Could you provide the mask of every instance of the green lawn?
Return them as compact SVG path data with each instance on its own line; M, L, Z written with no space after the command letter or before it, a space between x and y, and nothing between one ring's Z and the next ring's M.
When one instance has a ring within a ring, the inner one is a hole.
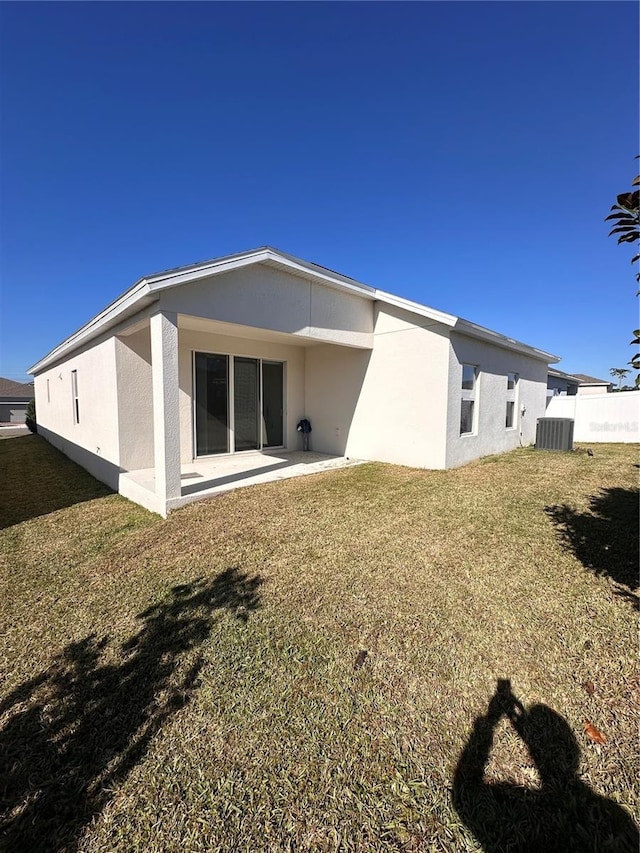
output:
M597 444L594 455L542 453L528 448L442 473L371 464L244 489L186 507L164 521L109 491L34 435L0 441L0 568L2 580L0 654L0 848L9 851L436 851L638 851L633 826L639 807L637 624L637 447ZM590 722L607 741L597 744L584 728Z

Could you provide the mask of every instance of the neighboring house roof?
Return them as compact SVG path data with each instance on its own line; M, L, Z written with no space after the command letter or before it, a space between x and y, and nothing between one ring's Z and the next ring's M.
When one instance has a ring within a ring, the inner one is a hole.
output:
M549 368L547 373L551 376L554 376L559 378L578 381L574 375L566 373L556 368Z
M271 247L266 246L249 251L159 272L141 278L118 298L29 369L28 373L37 373L89 341L158 300L160 291L256 264L264 264L371 300L390 304L449 327L453 330L520 352L548 363L554 363L561 360L556 356L455 316L377 289L317 264L303 260Z
M0 377L0 398L12 398L10 399L25 398L30 399L34 397L34 389L33 384L20 383L4 378Z
M609 380L604 380L583 374L574 374L574 377L579 380L581 384L588 385L610 385L613 383Z
M581 382L575 375L569 374L554 368L548 368L548 377L552 377L558 379L564 380L569 384L574 384L577 386L581 384Z

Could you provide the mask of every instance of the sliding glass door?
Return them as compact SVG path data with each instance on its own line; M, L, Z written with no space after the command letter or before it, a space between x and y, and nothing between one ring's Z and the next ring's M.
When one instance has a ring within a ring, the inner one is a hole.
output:
M262 361L262 368L263 429L263 447L278 447L283 445L283 364L279 362L272 362Z
M259 406L259 374L258 369L259 363L257 359L234 357L234 426L235 450L239 451L256 449L260 448L259 422L258 418Z
M195 424L196 452L198 456L229 452L229 421L228 388L229 358L225 355L212 355L201 353L195 353Z
M284 408L284 366L282 362L264 361L260 359L220 354L194 353L194 407L196 456L203 456L260 449L264 447L282 447L284 442L283 416Z

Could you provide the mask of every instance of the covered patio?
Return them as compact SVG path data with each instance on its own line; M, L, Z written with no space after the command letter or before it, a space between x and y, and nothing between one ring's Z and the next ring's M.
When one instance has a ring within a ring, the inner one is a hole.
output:
M346 457L349 430L371 350L356 332L352 341L345 331L333 336L326 330L321 339L309 334L288 333L175 312L157 311L122 330L116 340L119 454L118 492L162 516L189 503L237 487L291 477L352 464ZM312 451L302 452L297 425L304 417L312 422Z
M195 501L247 486L287 479L360 464L359 460L311 451L279 451L258 451L211 458L200 458L181 465L180 484L180 495L168 502L167 511L179 508ZM121 494L155 512L160 512L156 488L154 467L121 473L119 490Z

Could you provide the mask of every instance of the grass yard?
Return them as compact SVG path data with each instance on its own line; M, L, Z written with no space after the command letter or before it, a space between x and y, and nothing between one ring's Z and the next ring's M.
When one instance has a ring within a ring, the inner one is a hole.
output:
M0 647L0 848L9 851L147 851L549 851L638 851L634 826L639 806L637 623L637 446L597 445L593 459L582 451L562 455L525 449L446 472L423 472L375 463L241 490L179 510L164 521L109 491L34 435L0 441L0 566L2 581Z

